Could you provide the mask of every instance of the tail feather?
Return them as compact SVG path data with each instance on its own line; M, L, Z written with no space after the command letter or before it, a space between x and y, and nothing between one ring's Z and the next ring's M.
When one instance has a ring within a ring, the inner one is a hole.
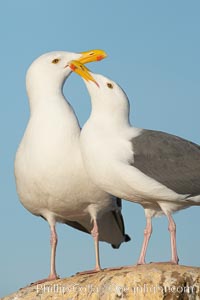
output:
M131 240L130 236L125 233L124 219L123 218L121 211L122 203L121 199L117 198L116 197L116 202L119 210L115 211L110 211L106 213L105 213L97 220L98 224L99 232L99 240L111 244L114 249L118 249L123 242L127 242ZM78 222L76 221L65 220L65 224L83 232L90 234L92 229L92 224L90 216L89 215L80 219Z
M122 207L122 200L119 198L116 199L117 203L117 204L120 209L119 211L113 211L113 215L119 228L119 229L121 232L124 238L122 242L127 242L131 240L130 236L125 233L125 228L123 216L122 217L121 211L120 211ZM117 244L112 244L112 246L114 249L118 249L120 247L121 243Z

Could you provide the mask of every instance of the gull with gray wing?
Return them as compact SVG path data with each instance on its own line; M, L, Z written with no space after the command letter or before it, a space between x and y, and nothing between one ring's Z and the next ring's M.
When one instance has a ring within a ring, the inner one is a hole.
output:
M87 88L91 98L92 110L89 118L82 130L81 135L81 148L85 166L91 178L95 184L103 190L116 196L140 204L144 207L146 219L146 227L144 233L144 238L138 264L144 264L148 244L152 231L152 217L164 214L168 219L171 242L171 262L177 264L179 259L178 258L176 243L176 225L171 214L194 205L200 206L200 146L177 136L163 132L132 127L129 120L129 101L127 96L121 87L113 81L101 75L92 73L78 62L72 61L70 65L74 71L83 77Z

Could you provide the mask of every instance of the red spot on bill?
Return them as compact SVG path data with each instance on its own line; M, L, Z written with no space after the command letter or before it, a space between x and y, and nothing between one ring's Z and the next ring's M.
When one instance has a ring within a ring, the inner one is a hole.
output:
M70 64L69 67L70 67L72 71L74 71L78 68L73 64Z
M98 57L97 55L97 61L99 61L103 59L104 58L103 55L99 55Z

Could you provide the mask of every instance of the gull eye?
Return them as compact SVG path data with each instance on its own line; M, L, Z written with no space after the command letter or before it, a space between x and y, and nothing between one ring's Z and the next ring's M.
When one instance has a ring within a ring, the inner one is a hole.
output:
M112 84L108 82L107 85L108 88L113 89L113 84Z
M56 58L52 60L52 63L55 64L59 63L60 59L58 58Z

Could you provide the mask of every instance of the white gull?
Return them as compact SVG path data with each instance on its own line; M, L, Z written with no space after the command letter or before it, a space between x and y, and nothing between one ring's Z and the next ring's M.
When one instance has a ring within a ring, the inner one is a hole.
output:
M98 240L105 241L113 245L113 247L118 248L122 242L129 240L129 238L124 232L124 228L123 219L121 213L121 200L102 191L94 184L90 180L83 165L80 149L80 127L78 121L72 108L65 98L62 91L63 84L71 72L67 62L73 59L79 60L83 63L99 60L105 56L105 53L99 50L93 50L79 54L60 51L47 53L39 57L33 62L28 70L26 78L26 84L30 107L30 118L24 135L17 152L15 163L15 171L17 191L23 206L33 214L42 217L49 223L51 234L51 253L50 274L48 278L43 280L52 280L57 278L55 262L57 240L56 227L56 222L61 222L88 233L91 233L94 239L96 255L96 266L94 271L101 270L99 259L99 249Z
M144 239L139 259L137 264L144 264L148 244L152 231L152 225L151 220L153 216L157 216L164 214L168 218L171 241L171 262L177 264L179 259L178 258L176 243L176 226L171 213L196 205L200 206L200 146L177 136L171 135L164 132L135 128L130 125L129 116L129 101L127 96L123 90L113 81L101 75L95 74L91 72L79 62L74 61L70 64L75 72L83 77L87 88L91 98L92 109L90 117L84 126L81 133L81 148L85 166L93 182L98 185L101 189L118 197L140 204L144 207L146 219L146 227L144 233Z

